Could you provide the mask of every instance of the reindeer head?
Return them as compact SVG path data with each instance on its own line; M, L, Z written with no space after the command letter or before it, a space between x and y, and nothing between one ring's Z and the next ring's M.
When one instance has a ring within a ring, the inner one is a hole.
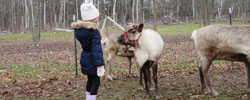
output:
M117 42L121 45L128 45L135 46L139 39L141 35L141 33L143 29L144 25L142 24L138 25L134 24L130 25L128 25L124 33L119 36Z

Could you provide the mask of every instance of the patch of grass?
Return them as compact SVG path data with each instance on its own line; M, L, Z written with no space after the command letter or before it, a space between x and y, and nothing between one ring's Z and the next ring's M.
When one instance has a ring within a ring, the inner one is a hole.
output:
M62 37L72 37L75 35L73 33L65 32L58 32L54 33L50 32L45 32L41 34L41 38L49 38Z
M158 32L162 35L169 35L186 34L191 34L195 29L199 29L200 28L200 24L178 24L174 25L164 25L158 26ZM21 34L5 35L0 35L0 40L21 40L32 39L32 34L30 33L23 33L25 34ZM41 38L44 39L48 38L63 37L73 37L73 33L71 32L70 34L69 32L57 31L56 33L50 32L42 32L41 34ZM116 28L110 28L109 30L108 28L108 33L122 33L122 31ZM250 24L246 24L242 21L233 21L233 25L250 25ZM230 23L228 22L215 22L211 24L223 24L227 25ZM145 26L145 28L153 29L153 26Z
M26 33L24 34L20 34L6 35L0 35L0 40L17 40L30 39L32 38L31 34Z
M113 70L120 72L127 72L128 68L122 68L112 67L112 71Z
M179 68L184 66L187 67L194 67L198 66L198 64L194 64L190 63L192 64L177 64L179 65L172 66L168 64L161 66L161 68L167 68L172 67Z
M232 20L232 25L250 25L250 23L245 23L245 21L240 21L234 20L233 22ZM218 24L229 25L229 21L225 21L227 22L214 22L211 24Z
M47 62L41 62L40 64L36 65L20 65L4 66L0 66L0 69L4 69L7 71L5 72L0 72L0 75L4 76L11 79L11 81L5 81L7 80L0 81L0 86L2 86L5 84L11 86L14 84L18 85L22 85L28 82L37 81L39 81L43 79L47 79L53 77L57 77L63 79L63 76L66 75L74 75L75 73L75 71L74 64L70 63L65 64L53 62L45 61ZM13 81L17 81L17 83L12 83Z
M192 33L193 30L198 29L199 29L200 25L199 27L199 24L179 24L175 25L167 25L159 26L158 28L158 32L162 35L171 35L184 34L188 34Z
M222 63L229 64L232 62L230 61L223 61L215 60L217 61L213 61L212 64L217 65Z
M5 35L0 35L0 40L23 40L32 39L32 34L30 33L25 33L23 34L19 34ZM49 32L42 32L41 35L41 39L53 38L60 37L73 37L73 33L61 32L55 32L57 33Z
M157 27L157 31L162 35L171 35L186 34L190 34L195 30L200 28L200 24L176 24L174 25L162 25ZM240 21L233 21L232 25L250 25L250 24L245 24L244 22ZM211 24L218 24L229 25L229 22L214 22ZM117 29L109 29L109 32L120 33L121 33L121 31ZM153 26L145 26L145 29L153 29Z

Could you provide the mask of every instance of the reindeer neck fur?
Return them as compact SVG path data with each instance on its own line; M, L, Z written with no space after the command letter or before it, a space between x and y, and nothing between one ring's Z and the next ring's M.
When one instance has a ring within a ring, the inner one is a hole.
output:
M141 36L138 42L139 42L139 45L135 47L135 55L138 62L139 62L139 66L142 66L147 60L156 61L158 60L161 54L163 47L164 43L160 35L156 32L152 30L148 29L142 31Z

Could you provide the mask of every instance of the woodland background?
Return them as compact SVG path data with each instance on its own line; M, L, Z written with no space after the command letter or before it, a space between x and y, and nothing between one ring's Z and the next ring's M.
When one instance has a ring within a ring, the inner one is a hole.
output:
M95 6L99 9L100 13L100 24L101 24L105 16L109 16L120 24L124 26L130 23L144 23L147 25L153 25L154 21L158 25L169 24L192 23L201 23L205 25L210 23L210 21L228 21L229 12L228 14L229 8L232 8L233 13L233 20L250 20L249 14L250 10L250 0L85 0L21 0L0 0L0 33L23 33L31 31L31 29L36 28L43 31L50 31L56 28L70 28L70 25L73 21L73 16L76 16L76 19L80 19L80 12L79 8L82 2L93 2ZM154 15L156 16L156 20L154 20ZM39 25L41 27L35 27Z

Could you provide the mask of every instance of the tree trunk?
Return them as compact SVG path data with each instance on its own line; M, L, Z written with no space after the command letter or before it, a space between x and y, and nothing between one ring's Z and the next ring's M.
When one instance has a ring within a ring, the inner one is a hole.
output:
M30 0L31 11L32 19L32 27L34 27L35 23L34 13L33 2L32 1L34 0Z
M40 35L41 29L41 3L40 5L41 1L39 0L37 0L38 4L37 8L38 6L38 16L37 14L38 18L37 16L38 23L37 21L38 25L37 39L37 43L36 43L38 47L40 45L40 41L41 33Z
M44 0L44 24L43 22L45 31L47 29L46 24L47 24L46 21L46 4L47 0Z
M33 20L32 16L31 3L30 4L29 0L27 0L26 5L27 7L27 12L28 10L27 15L27 17L28 21L27 19L28 23L29 27L28 25L30 31L34 30L33 29L33 22L32 18ZM26 1L26 0L25 0L25 1Z
M114 0L113 11L113 20L116 21L116 0Z
M246 17L247 21L245 22L250 23L250 6L249 8L250 4L250 0L248 0L246 5L246 9L247 9L246 13L247 19Z
M211 16L212 20L214 17L214 13L213 15L214 9L215 3L214 5L215 1L216 0L211 0L209 7L210 18Z
M223 9L223 5L225 1L226 0L222 0L220 3L220 8L218 8L218 14L219 20L221 18L221 14Z
M132 22L135 23L135 17L134 14L135 16L134 10L135 12L135 0L132 0Z
M156 0L153 0L153 4L154 8L153 6L154 10L154 30L157 31L157 7Z
M124 21L123 19L124 22L123 23L125 27L127 20L127 8L128 10L127 4L127 0L124 0L125 9L124 10Z
M192 7L193 15L193 19L195 19L195 0L192 0Z
M60 0L60 7L59 11L58 22L61 24L59 26L63 25L60 23L63 23L64 9L64 0Z
M141 7L140 12L139 23L144 23L144 0L141 0Z
M99 4L100 4L99 8L100 6L99 12L100 10L100 21L101 21L100 25L102 25L103 22L102 21L104 20L105 16L105 11L104 0L101 0Z
M33 25L34 27L32 29L32 39L35 46L39 46L40 42L40 23L41 19L40 21L41 17L40 16L41 14L40 9L41 11L40 7L41 9L40 0L37 0L37 1L33 3L33 7L36 7L32 9L34 10L34 13L35 17L34 15L34 21L35 25Z
M78 15L79 17L78 13L79 15L78 8L78 0L76 0L75 8L76 10L76 20L78 20ZM102 1L104 0L100 0Z
M238 20L240 17L240 10L241 12L240 7L238 7L238 14L237 12L238 16Z
M177 21L179 21L179 17L180 5L180 1L178 0L176 2L177 5L176 6L177 12L176 10L177 14L177 19L176 17Z
M64 10L64 16L63 14L64 18L63 23L63 27L66 28L66 0L64 0L64 8L63 12Z
M139 0L137 0L136 5L136 22L138 25L139 21Z
M201 4L200 2L201 6L201 11L200 9L201 18L201 27L202 27L206 26L210 24L210 19L209 15L210 17L209 10L209 4L208 0L201 0Z
M10 1L12 6L11 5L11 10L9 11L11 11L10 15L11 13L11 18L9 19L10 21L9 20L10 23L11 28L10 26L11 29L11 32L14 33L15 31L14 24L15 26L15 20L16 22L15 17L15 2Z

